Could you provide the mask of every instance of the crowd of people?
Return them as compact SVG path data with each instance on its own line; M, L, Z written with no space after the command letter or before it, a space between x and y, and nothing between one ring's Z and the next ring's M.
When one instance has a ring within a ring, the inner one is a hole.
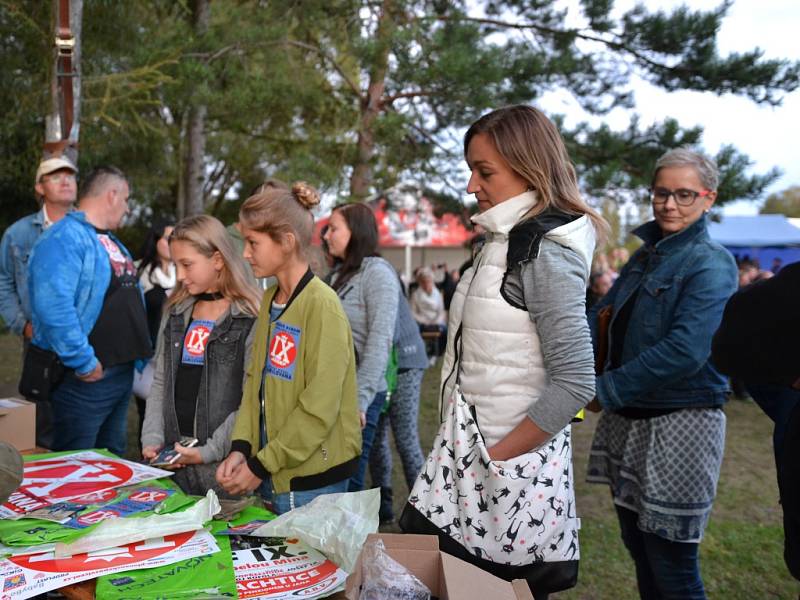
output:
M438 535L443 550L505 579L526 579L537 600L576 584L580 554L572 456L572 426L586 408L601 412L590 453L587 480L609 486L624 543L633 559L641 598L705 598L697 553L713 506L724 448L728 375L737 375L758 391L766 411L776 420L775 452L785 516L787 565L800 578L798 475L790 449L796 448L800 418L790 389L800 382L796 340L777 342L797 333L797 318L787 314L797 296L796 269L785 266L775 278L751 285L729 252L709 238L707 214L717 198L718 172L712 160L688 148L670 149L654 166L651 193L653 219L634 231L644 244L630 257L624 249L595 257L608 232L607 223L582 199L575 171L556 126L532 106L514 106L493 111L472 124L464 137L464 155L471 174L466 191L477 199L481 243L462 272L450 272L443 264L419 269L408 294L396 270L379 255L377 222L370 206L359 203L336 206L324 232L321 257L311 242L318 192L306 183L265 182L244 201L234 226L205 215L153 225L137 263L114 233L128 211L129 181L120 169L100 166L77 181L78 169L65 157L42 160L34 182L41 209L6 230L0 248L0 312L7 326L25 342L22 388L37 400L37 444L57 451L103 447L125 454L127 405L133 390L139 403L141 456L151 461L166 447L178 452L174 479L187 493L258 494L280 515L321 495L365 489L368 475L381 492L380 520L393 521L391 428L409 493L398 524L406 532ZM420 443L417 424L422 376L441 355L440 427L427 457ZM743 334L764 340L759 348L771 356L773 344L784 349L776 361L748 360L754 349L740 347ZM752 311L776 302L775 314L762 315L760 330L743 333L738 329Z

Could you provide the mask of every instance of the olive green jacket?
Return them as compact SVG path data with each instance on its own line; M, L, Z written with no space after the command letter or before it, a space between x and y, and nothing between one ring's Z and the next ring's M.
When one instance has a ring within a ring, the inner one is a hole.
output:
M265 293L255 330L251 361L248 367L242 401L233 431L231 449L240 451L249 457L248 465L255 474L263 479L270 475L275 493L315 489L346 479L355 472L361 450L361 432L358 408L354 345L348 321L336 293L308 270L277 320L270 324L270 307L278 286L270 287ZM261 448L260 414L263 406L267 444Z

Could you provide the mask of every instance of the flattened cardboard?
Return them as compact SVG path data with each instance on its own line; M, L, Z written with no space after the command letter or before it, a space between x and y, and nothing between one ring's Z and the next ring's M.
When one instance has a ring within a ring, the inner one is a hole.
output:
M35 448L36 405L25 400L14 398L0 399L0 440L12 444L19 452Z
M377 538L383 540L388 554L411 571L415 576L431 590L432 595L444 600L533 600L533 596L525 580L509 582L496 577L466 562L438 550L438 540L437 536L394 534L369 534L367 541ZM335 599L357 599L362 579L361 556L354 571L347 579L345 592L335 595Z

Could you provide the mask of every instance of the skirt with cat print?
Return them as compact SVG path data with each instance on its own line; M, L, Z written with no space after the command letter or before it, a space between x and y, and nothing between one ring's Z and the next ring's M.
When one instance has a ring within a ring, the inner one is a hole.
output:
M442 533L458 543L477 558L504 565L526 565L536 562L578 561L579 557L578 535L579 521L576 516L571 459L570 426L565 428L540 448L506 461L491 461L474 413L457 386L447 408L447 414L434 441L434 446L411 492L409 504Z

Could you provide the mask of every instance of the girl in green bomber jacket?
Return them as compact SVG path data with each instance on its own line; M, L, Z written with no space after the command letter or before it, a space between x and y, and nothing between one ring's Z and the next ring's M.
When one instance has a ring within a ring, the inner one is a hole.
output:
M274 511L280 514L307 503L321 494L346 491L348 479L356 471L361 450L361 432L358 408L354 345L349 323L336 293L311 273L304 251L311 243L313 219L310 209L319 202L318 192L306 184L297 182L291 189L267 189L247 199L240 210L240 223L245 241L244 257L251 265L256 277L276 276L278 284L265 291L259 315L240 409L234 426L230 453L217 470L216 479L229 494L237 495L257 490L266 499L272 501Z

